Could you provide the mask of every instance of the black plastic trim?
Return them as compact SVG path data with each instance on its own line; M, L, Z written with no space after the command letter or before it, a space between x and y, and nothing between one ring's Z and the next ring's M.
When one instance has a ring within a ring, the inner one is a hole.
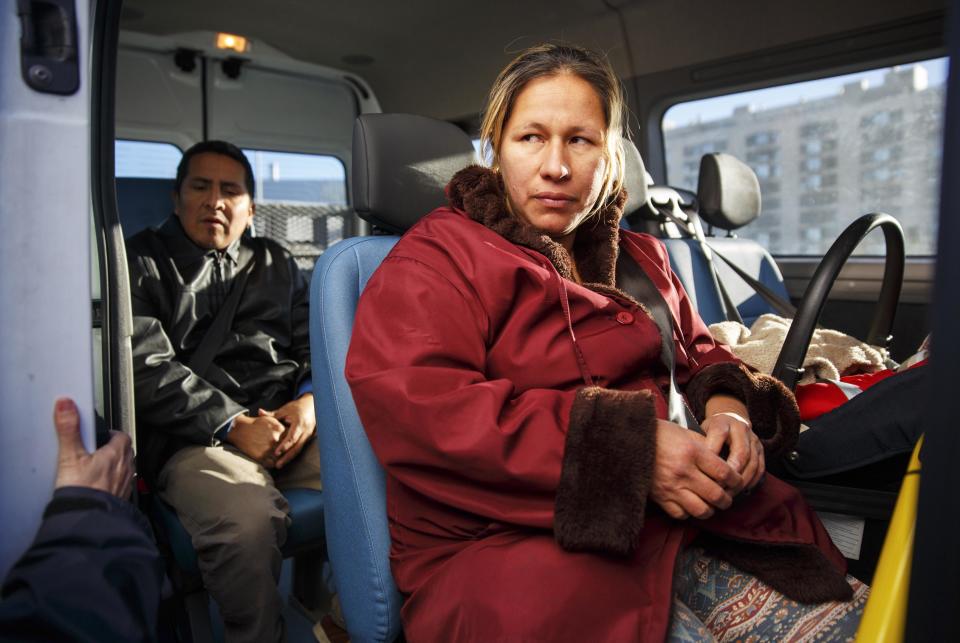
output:
M127 271L117 208L115 181L115 91L119 26L122 2L118 0L104 0L96 3L91 32L92 53L91 114L91 190L93 210L95 243L99 258L102 320L103 395L104 420L108 428L125 431L136 444L130 391L124 389L133 386L124 376L131 369L120 346L131 323L125 312L128 308Z
M890 520L897 498L897 493L890 492L823 484L797 480L789 480L790 484L800 490L811 507L818 511L822 511L871 519Z
M844 265L861 241L873 230L879 227L883 230L886 246L886 260L883 280L874 318L866 340L869 344L887 347L891 342L893 324L903 280L905 257L903 233L899 223L889 215L881 213L871 213L860 217L847 227L830 248L817 268L809 284L785 339L772 374L792 390L803 373L802 365L816 325L819 320L831 289Z

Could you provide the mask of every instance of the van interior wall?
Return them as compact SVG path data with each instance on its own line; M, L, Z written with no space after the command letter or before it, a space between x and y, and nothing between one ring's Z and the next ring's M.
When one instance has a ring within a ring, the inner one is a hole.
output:
M224 138L244 148L334 155L349 167L351 156L353 118L368 105L361 105L354 86L321 67L267 57L261 60L250 54L236 71L226 69L224 62L228 54L212 55L194 48L198 42L212 41L214 33L188 34L182 37L150 38L127 33L122 37L118 55L118 77L116 91L116 134L118 138L173 143L182 149L205 138ZM175 53L179 49L194 52L189 64L178 62Z
M147 0L127 0L121 28L158 36L198 29L233 32L273 45L296 60L345 70L363 76L377 92L384 111L412 113L455 121L476 114L496 73L519 49L548 39L574 42L606 52L621 78L640 76L847 32L873 25L894 22L944 8L943 0L878 0L870 3L821 0L774 2L759 0L720 3L707 0L577 0L561 3L545 0L518 3L500 0L482 3L422 1L387 3L365 0L349 3L306 3L295 0L237 3L227 0L151 2Z

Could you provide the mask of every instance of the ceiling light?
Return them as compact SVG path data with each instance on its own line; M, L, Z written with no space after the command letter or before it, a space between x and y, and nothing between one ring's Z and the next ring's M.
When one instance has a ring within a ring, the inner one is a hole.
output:
M249 48L249 41L244 37L232 34L224 33L217 33L216 43L217 49L230 50L240 53L246 52Z

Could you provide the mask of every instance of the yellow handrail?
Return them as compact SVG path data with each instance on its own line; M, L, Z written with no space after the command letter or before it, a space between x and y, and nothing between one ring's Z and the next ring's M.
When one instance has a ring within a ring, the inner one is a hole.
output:
M919 455L923 440L922 435L912 454L897 500L874 577L870 595L856 637L857 643L899 643L903 641L906 621L909 584L914 538L921 466Z

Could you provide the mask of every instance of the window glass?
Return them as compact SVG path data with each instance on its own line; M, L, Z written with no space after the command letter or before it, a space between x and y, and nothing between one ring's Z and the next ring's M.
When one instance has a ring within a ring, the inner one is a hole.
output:
M346 170L342 161L332 156L256 150L244 150L254 169L256 214L254 224L258 236L265 236L280 242L295 256L300 267L307 271L311 270L317 258L328 246L355 233L355 214L347 210Z
M118 140L115 143L115 177L120 178L142 178L171 179L175 178L176 168L182 155L182 151L173 144L144 141Z
M894 215L904 228L908 254L934 255L936 245L946 58L681 103L666 111L662 124L669 185L696 191L700 157L711 152L728 152L752 166L761 185L762 215L737 233L741 236L755 239L775 254L822 255L850 222L864 213L878 211ZM874 233L859 247L858 254L883 254L883 235Z

